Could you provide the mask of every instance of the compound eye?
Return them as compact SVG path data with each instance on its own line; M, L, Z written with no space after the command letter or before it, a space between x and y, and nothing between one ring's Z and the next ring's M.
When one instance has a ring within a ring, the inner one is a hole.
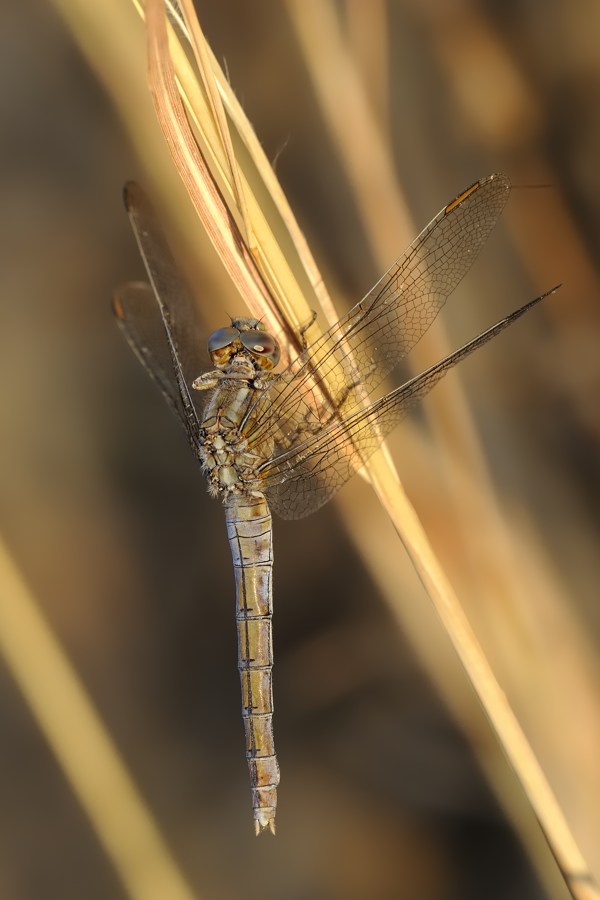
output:
M208 351L211 353L222 349L230 345L240 337L238 330L232 327L224 327L213 332L208 339Z
M258 330L248 330L240 333L240 338L245 349L252 353L257 359L261 360L261 364L263 368L272 368L276 366L279 361L280 355L280 350L276 341L271 335L266 332Z

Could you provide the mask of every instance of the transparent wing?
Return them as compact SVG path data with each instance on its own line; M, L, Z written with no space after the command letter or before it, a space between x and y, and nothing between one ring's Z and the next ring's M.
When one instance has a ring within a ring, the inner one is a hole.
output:
M127 284L118 290L113 301L113 310L128 342L142 363L161 389L170 406L179 416L192 443L195 447L201 413L201 397L187 387L206 367L205 351L206 341L195 314L193 301L181 276L148 198L137 184L130 182L125 186L124 197L128 214L151 284L137 283Z
M118 288L113 298L113 312L122 331L129 345L148 373L157 384L171 409L179 416L187 429L186 414L176 376L170 347L161 313L151 286L145 282L130 282Z
M313 512L328 500L364 463L379 446L387 434L400 422L419 400L429 392L447 371L497 335L557 288L554 288L512 313L453 353L381 399L357 411L344 421L335 421L327 428L262 465L259 470L267 498L272 509L281 516L288 519L300 518Z
M272 429L275 420L280 450L292 446L307 426L312 430L349 416L411 350L430 326L447 299L471 266L494 226L509 196L510 182L505 176L496 174L476 182L440 212L361 301L295 360L263 396L258 398L249 413L246 433L252 443L260 443Z

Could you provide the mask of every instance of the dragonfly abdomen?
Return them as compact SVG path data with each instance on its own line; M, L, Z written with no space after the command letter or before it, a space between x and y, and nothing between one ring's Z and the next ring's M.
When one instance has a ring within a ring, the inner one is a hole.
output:
M246 753L250 774L256 834L267 829L275 833L276 791L279 780L279 769L275 753L273 730L272 668L273 664L272 635L272 529L270 512L263 496L252 497L236 494L229 497L226 503L226 520L234 567L236 586L236 618L238 638L238 661L242 690L242 710L246 741Z

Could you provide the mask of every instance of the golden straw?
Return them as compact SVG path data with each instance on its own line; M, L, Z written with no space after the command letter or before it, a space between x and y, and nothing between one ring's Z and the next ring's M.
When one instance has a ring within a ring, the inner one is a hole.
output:
M198 900L198 895L189 887L174 860L83 686L52 631L40 608L18 571L4 543L0 540L0 647L12 674L76 796L85 811L127 894L135 900Z

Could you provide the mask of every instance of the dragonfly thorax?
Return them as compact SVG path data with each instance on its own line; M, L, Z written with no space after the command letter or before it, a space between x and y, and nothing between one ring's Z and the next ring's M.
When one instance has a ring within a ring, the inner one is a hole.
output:
M247 441L235 428L227 427L219 417L204 423L201 433L200 444L198 453L201 464L208 481L209 494L214 497L219 496L225 501L232 494L254 495L261 489L256 469L260 461L257 456L248 450Z
M257 389L254 385L256 372L252 370L251 377L243 377L244 365L252 367L251 363L245 358L246 350L234 357L212 391L204 414L199 433L198 455L209 484L209 493L213 496L219 496L225 501L233 494L253 496L260 490L260 481L257 470L263 458L250 450L242 425L249 407L253 401ZM263 374L260 378L271 377Z

